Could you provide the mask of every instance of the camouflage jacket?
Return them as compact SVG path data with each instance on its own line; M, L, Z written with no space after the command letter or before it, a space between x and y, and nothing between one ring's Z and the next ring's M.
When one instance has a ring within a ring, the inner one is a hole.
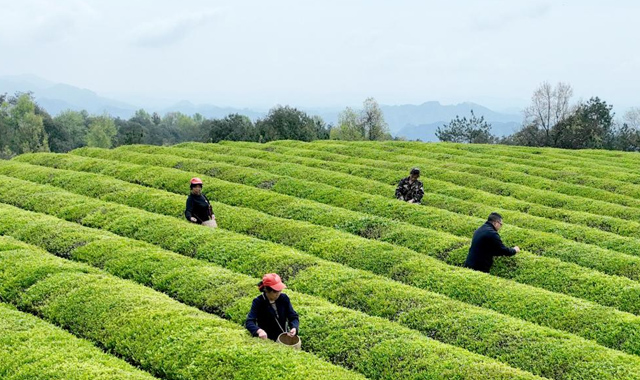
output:
M400 181L396 190L395 194L396 198L400 200L407 201L413 199L415 203L420 203L420 202L424 195L424 190L422 181L417 180L410 184L410 177L406 177Z

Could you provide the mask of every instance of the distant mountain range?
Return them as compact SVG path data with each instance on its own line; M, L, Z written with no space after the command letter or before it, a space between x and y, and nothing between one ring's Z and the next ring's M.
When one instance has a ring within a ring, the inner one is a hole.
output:
M18 76L0 76L0 93L33 92L37 102L51 114L55 115L67 109L78 110L85 110L93 114L107 113L113 116L128 118L134 114L136 110L143 108L148 111L163 114L170 112L179 112L191 115L199 113L208 118L221 118L232 113L244 114L253 120L265 116L265 111L246 108L219 107L214 105L204 104L197 105L187 101L181 101L169 107L157 108L142 104L135 105L101 96L90 90L76 87L70 85L51 82L33 75L20 75ZM423 141L437 141L435 134L436 128L458 116L469 116L472 109L477 116L484 116L486 120L492 124L494 134L501 136L513 133L521 124L522 116L517 114L507 114L496 112L477 104L467 102L455 105L443 105L435 100L418 105L380 105L393 135L402 136L412 140L419 139ZM328 123L336 124L340 109L302 108L306 112L320 116Z

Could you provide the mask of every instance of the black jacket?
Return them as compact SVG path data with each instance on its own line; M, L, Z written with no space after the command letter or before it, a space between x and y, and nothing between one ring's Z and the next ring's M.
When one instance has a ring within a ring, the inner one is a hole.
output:
M290 328L294 328L299 332L299 322L298 315L293 308L289 298L286 294L282 293L275 302L277 310L277 314L278 318L276 320L276 313L264 293L254 299L250 311L247 316L245 326L253 336L257 336L258 329L262 329L267 333L268 338L275 341L280 334L284 332L282 329L286 330L287 320Z
M201 224L205 221L212 219L213 215L212 208L207 198L202 194L198 196L191 194L187 198L186 204L185 215L186 219L190 221L190 217L196 217L197 221L196 223Z
M473 237L470 249L466 260L464 266L469 268L488 273L493 265L493 256L512 256L516 254L515 249L506 247L503 243L498 233L494 227L490 222L486 222L482 226L475 231Z
M424 190L422 181L416 180L411 184L410 177L406 177L400 181L396 189L395 194L396 198L400 200L407 201L412 200L416 203L420 203L424 195Z

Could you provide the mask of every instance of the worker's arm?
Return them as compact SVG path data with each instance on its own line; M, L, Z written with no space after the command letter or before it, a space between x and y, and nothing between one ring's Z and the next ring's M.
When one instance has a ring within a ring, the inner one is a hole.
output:
M424 195L424 188L422 183L420 183L420 185L414 196L414 203L420 203Z
M191 197L188 197L186 202L185 215L186 219L191 222L195 222L194 219L196 219L194 215L193 214L193 201Z
M296 333L297 334L299 330L299 318L297 313L293 308L289 298L287 297L287 301L288 305L286 311L287 309L287 318L289 322L289 328L291 329L295 329Z
M246 319L245 326L250 333L254 336L258 336L258 331L260 328L257 321L258 315L259 299L254 299L250 310L248 314Z
M403 188L404 180L404 179L400 181L396 189L395 193L395 197L400 200L404 200Z
M495 248L494 253L495 251L494 256L512 256L516 254L516 250L513 248L506 247L503 243L497 231L494 235L494 244Z

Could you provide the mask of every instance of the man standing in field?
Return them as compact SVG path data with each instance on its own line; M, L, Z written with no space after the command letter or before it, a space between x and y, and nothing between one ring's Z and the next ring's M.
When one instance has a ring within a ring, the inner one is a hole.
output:
M419 204L424 195L423 183L418 180L420 176L420 171L418 168L414 168L410 171L410 175L400 181L396 190L395 195L398 200L407 201L405 202Z
M497 213L491 213L485 223L474 232L471 246L466 260L464 266L476 270L488 273L493 265L493 256L512 256L521 251L518 246L511 248L506 247L503 243L498 233L503 224L501 215Z

